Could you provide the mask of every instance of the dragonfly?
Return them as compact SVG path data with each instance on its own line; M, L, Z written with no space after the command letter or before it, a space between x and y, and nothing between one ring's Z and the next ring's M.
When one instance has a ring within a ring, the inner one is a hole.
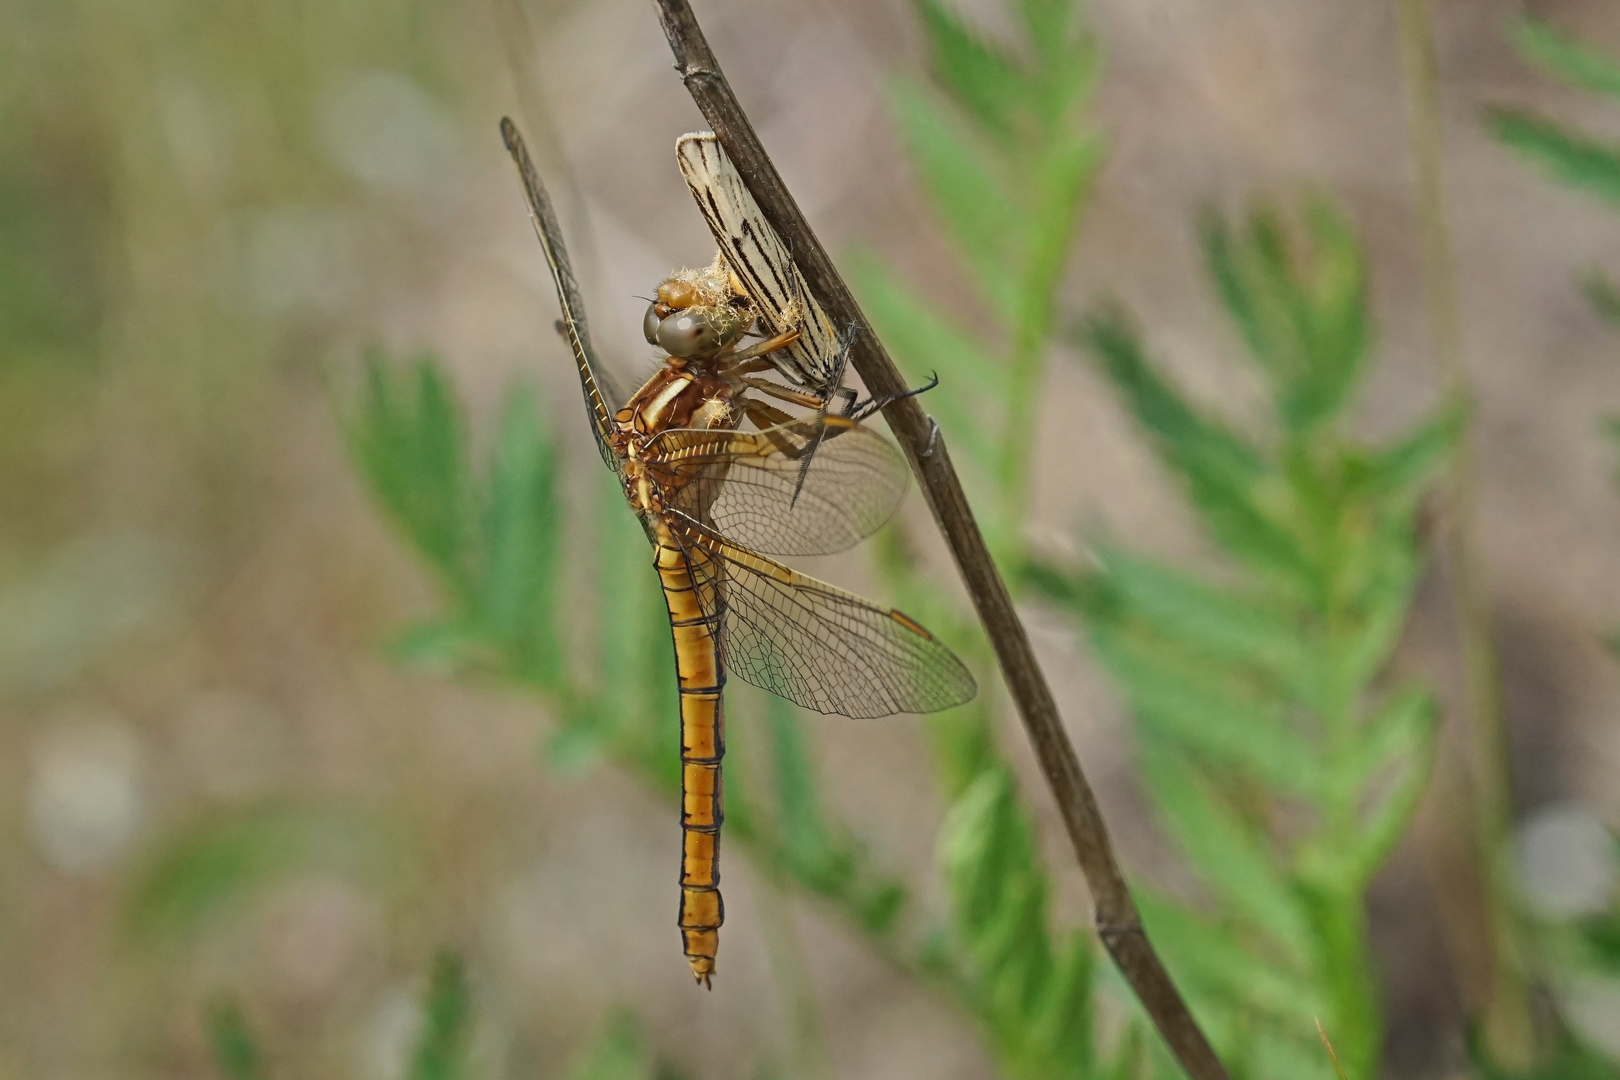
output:
M571 347L594 440L650 541L673 639L679 708L682 849L678 922L684 952L697 983L711 989L724 910L719 874L725 681L732 675L812 711L862 718L937 711L963 704L977 693L972 675L947 647L907 615L796 571L770 557L837 553L853 546L888 520L904 496L910 471L896 447L860 423L893 398L860 399L840 385L847 353L783 246L710 134L686 136L677 145L678 162L716 237L719 252L708 268L677 270L659 285L644 317L644 338L664 354L656 372L622 402L616 402L602 373L554 209L514 123L501 124L560 303L559 331ZM776 371L786 382L761 377Z

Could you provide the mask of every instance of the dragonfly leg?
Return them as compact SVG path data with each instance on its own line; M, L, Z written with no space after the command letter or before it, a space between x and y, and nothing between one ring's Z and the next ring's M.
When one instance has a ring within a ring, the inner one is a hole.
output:
M928 382L917 388L869 398L865 401L854 404L848 414L849 418L857 422L863 421L894 402L919 395L933 389L939 385L938 373L932 373Z
M723 367L717 372L723 377L731 377L765 371L772 369L774 365L768 358L756 357L741 362Z
M771 397L812 409L820 410L826 407L826 400L813 394L792 389L767 380L749 377L744 377L741 381L747 386Z
M790 329L733 354L734 359L740 362L750 361L793 344L800 338L799 329Z

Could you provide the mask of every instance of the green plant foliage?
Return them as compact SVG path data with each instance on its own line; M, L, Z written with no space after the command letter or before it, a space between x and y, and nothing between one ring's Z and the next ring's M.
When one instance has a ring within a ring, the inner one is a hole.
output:
M1514 42L1523 58L1546 74L1577 88L1593 91L1606 96L1620 98L1620 61L1580 41L1542 20L1527 15L1520 19L1514 29Z
M656 1058L648 1048L633 1016L627 1012L620 1011L613 1014L599 1036L572 1060L564 1074L565 1080L679 1080L679 1074Z
M968 486L982 494L975 507L992 550L1003 565L1021 564L1038 396L1057 329L1057 297L1092 178L1102 162L1103 144L1084 118L1099 72L1099 52L1074 0L1011 0L1015 39L990 40L936 0L918 0L932 82L897 81L891 92L891 111L937 223L956 251L979 306L966 312L941 305L867 254L851 260L851 276L868 317L903 371L917 379L934 369L942 381L925 399L964 468ZM993 702L987 693L971 704L927 720L936 775L950 806L939 844L949 910L938 958L976 1015L1006 1076L1109 1076L1141 1065L1143 1045L1132 1027L1108 1061L1097 1051L1090 936L1048 930L1048 873L996 745ZM895 526L878 543L880 566L899 604L942 636L981 673L993 660L976 626L921 573L903 529Z
M1490 110L1488 119L1491 131L1498 140L1536 161L1562 182L1588 191L1612 203L1620 203L1620 146L1583 136L1555 122L1522 110L1502 107Z
M446 615L404 639L401 654L457 671L493 674L537 691L558 716L547 752L555 764L578 769L600 756L629 766L672 795L679 777L668 725L675 709L667 625L642 536L606 483L594 514L569 505L542 480L555 463L528 405L512 406L488 466L470 465L459 409L431 364L400 372L373 358L361 404L345 422L354 459L382 507L444 585ZM905 370L918 375L938 367L944 382L929 398L981 479L1008 493L983 520L1001 556L1018 562L1037 392L1056 327L1056 296L1088 185L1101 159L1100 142L1080 120L1095 81L1098 54L1072 0L1016 0L1017 43L993 44L933 0L918 5L936 79L931 89L904 82L893 91L894 112L932 204L959 250L986 310L973 331L868 259L856 273L867 308ZM1133 1019L1111 1055L1098 1053L1091 997L1094 966L1086 936L1047 929L1047 874L995 743L988 700L928 720L937 770L951 809L940 847L950 909L945 927L909 934L905 885L875 872L855 834L826 814L797 711L775 699L751 709L751 695L728 694L733 750L752 737L764 739L768 776L751 775L746 752L727 756L727 831L783 879L827 902L886 956L945 991L978 1022L1007 1076L1135 1076L1146 1064L1145 1040ZM897 527L878 546L891 594L984 671L990 658L976 627L918 570ZM595 570L559 583L560 570L589 558ZM569 534L594 521L588 555ZM573 631L584 610L597 628L588 638Z
M214 814L181 828L164 839L135 878L123 903L124 936L136 945L170 945L191 936L271 879L316 866L366 870L390 855L387 835L370 821L353 814L271 806L228 815Z
M1137 720L1139 773L1161 823L1196 872L1206 896L1193 905L1144 889L1138 896L1147 928L1237 1077L1330 1077L1314 1023L1319 1017L1353 1080L1374 1075L1381 1041L1381 1016L1368 955L1362 900L1368 884L1410 820L1429 772L1435 737L1434 703L1417 687L1387 685L1382 676L1406 618L1422 563L1413 523L1418 504L1457 434L1457 416L1440 412L1385 446L1362 446L1339 432L1370 342L1363 259L1345 222L1325 199L1312 198L1302 213L1306 243L1296 241L1275 210L1259 207L1238 228L1209 213L1201 226L1211 277L1271 396L1273 427L1264 437L1244 436L1184 396L1150 359L1124 314L1107 308L1088 321L1080 336L1167 468L1178 479L1209 535L1241 571L1215 578L1176 569L1108 544L1097 545L1098 565L1079 572L1034 564L1026 582L1081 620Z
M1566 184L1589 191L1611 203L1620 203L1620 146L1596 139L1554 121L1514 107L1498 106L1487 110L1487 125L1498 140L1533 160ZM1541 20L1526 15L1515 27L1514 41L1523 59L1547 74L1573 87L1620 99L1620 60L1585 44ZM1586 272L1581 285L1599 313L1612 322L1620 322L1620 297L1607 277L1595 270Z
M1530 156L1565 184L1596 193L1610 203L1620 203L1620 148L1523 111L1504 107L1490 110L1489 125L1502 142ZM1553 920L1530 913L1537 954L1533 959L1538 977L1544 981L1557 1005L1563 1007L1562 993L1572 979L1619 980L1620 906L1604 913L1575 920ZM1572 87L1620 99L1620 61L1534 17L1526 17L1517 24L1514 41L1522 57L1544 73ZM1549 1078L1615 1077L1620 1061L1586 1044L1572 1028L1561 1027L1532 1075ZM1620 325L1620 292L1606 273L1592 268L1582 274L1579 285L1597 313L1612 325ZM1496 1080L1508 1074L1488 1060L1482 1044L1471 1048L1481 1073ZM1603 432L1620 442L1620 417L1610 416L1602 425ZM1610 633L1607 640L1611 650L1620 653L1620 634Z
M408 1070L409 1080L459 1080L470 1075L467 1062L471 1020L471 997L463 964L457 956L446 951L436 958L423 1006L421 1025Z
M951 904L951 931L955 944L970 961L972 995L1006 1073L1013 1077L1089 1077L1096 1074L1094 1035L1089 1018L1094 962L1088 940L1077 932L1055 947L1048 929L1048 881L1024 811L1018 803L1010 776L1001 768L986 769L952 807L940 836L940 860Z
M537 692L552 705L559 719L546 747L549 759L564 770L578 771L603 754L633 767L663 792L678 792L679 766L672 735L675 680L667 620L643 536L614 485L605 482L589 513L565 505L557 486L560 466L530 395L519 390L508 398L488 465L476 471L469 462L461 407L433 362L419 359L401 372L374 354L367 359L365 391L343 422L353 459L383 509L445 588L446 613L407 633L394 647L401 658L449 670L495 677ZM875 872L855 837L823 820L794 710L774 706L768 722L778 789L773 826L755 821L756 798L740 772L741 758L728 759L727 836L768 844L764 853L815 894L834 901L868 932L888 933L904 900L904 889ZM594 563L594 575L575 578L584 596L564 585L568 561ZM564 537L564 522L593 521L593 537ZM594 650L576 630L585 621L595 622Z
M230 998L216 1002L208 1011L205 1024L211 1057L218 1072L225 1080L265 1080L266 1074L262 1067L262 1055L255 1037L239 1004Z
M927 300L868 256L855 259L851 273L867 314L905 371L918 378L937 367L942 383L929 400L980 479L1005 496L989 518L992 525L1021 519L1025 508L1037 393L1053 331L1056 297L1088 188L1102 160L1102 142L1082 119L1097 80L1099 52L1073 0L1033 0L1012 5L1023 39L1015 44L990 41L963 22L938 0L918 0L935 87L900 79L891 91L892 112L938 222L960 253L986 315L970 321ZM1011 543L1017 531L991 534L997 543Z

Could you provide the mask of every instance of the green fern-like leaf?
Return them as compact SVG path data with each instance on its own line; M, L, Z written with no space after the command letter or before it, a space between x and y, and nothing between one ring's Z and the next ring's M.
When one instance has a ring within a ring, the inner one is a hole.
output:
M1005 769L989 768L955 801L940 834L940 860L951 902L951 933L966 962L970 990L1008 1072L1015 1076L1089 1076L1092 1068L1093 1038L1089 1007L1091 975L1090 951L1075 940L1055 950L1046 927L1047 885L1028 824Z
M1515 29L1514 42L1522 56L1541 70L1575 87L1589 90L1611 97L1620 98L1620 60L1582 42L1540 19L1528 15L1519 21Z
M206 1025L209 1048L216 1068L223 1080L265 1080L260 1046L239 1004L230 998L218 1002L208 1010Z
M1620 146L1611 145L1574 132L1552 121L1518 109L1496 108L1488 112L1489 127L1497 139L1542 165L1556 178L1572 186L1588 191L1611 203L1620 203Z
M629 1012L620 1011L613 1014L603 1031L569 1063L564 1080L662 1080L673 1075L661 1068L649 1050L634 1018Z
M1180 479L1211 536L1242 570L1221 583L1103 547L1094 566L1075 573L1036 564L1027 582L1081 619L1137 722L1141 772L1157 815L1207 892L1203 905L1189 906L1147 892L1141 899L1145 925L1234 1070L1258 1078L1331 1075L1315 1041L1315 1017L1334 1030L1348 1076L1364 1080L1376 1064L1382 1031L1360 906L1369 881L1409 823L1428 776L1435 740L1431 698L1416 687L1386 697L1375 690L1407 617L1422 561L1413 530L1416 508L1461 430L1459 410L1441 410L1389 444L1363 448L1337 432L1366 362L1366 271L1344 217L1318 197L1301 214L1303 237L1294 235L1279 212L1262 205L1238 225L1206 214L1201 224L1212 281L1272 395L1272 413L1261 437L1241 437L1174 387L1151 360L1123 315L1105 308L1081 334L1163 464Z
M455 588L466 588L469 577L468 550L470 511L470 480L464 452L465 434L453 396L434 363L419 358L403 379L377 351L366 359L366 393L357 413L344 423L352 456L387 513L433 569Z
M471 1024L471 996L463 964L454 954L443 953L435 961L423 1008L422 1023L408 1072L409 1080L458 1080L469 1075L467 1061Z

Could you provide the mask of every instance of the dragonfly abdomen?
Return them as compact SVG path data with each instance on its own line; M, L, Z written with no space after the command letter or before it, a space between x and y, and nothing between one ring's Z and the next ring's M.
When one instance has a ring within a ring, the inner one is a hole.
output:
M681 739L683 853L680 880L682 895L678 918L685 953L697 980L707 986L714 972L719 930L724 918L724 904L719 890L718 843L722 818L721 762L724 752L723 711L724 668L718 642L718 623L714 597L705 597L699 590L715 586L696 583L686 552L669 541L666 530L655 546L655 566L659 573L672 630L679 683Z

